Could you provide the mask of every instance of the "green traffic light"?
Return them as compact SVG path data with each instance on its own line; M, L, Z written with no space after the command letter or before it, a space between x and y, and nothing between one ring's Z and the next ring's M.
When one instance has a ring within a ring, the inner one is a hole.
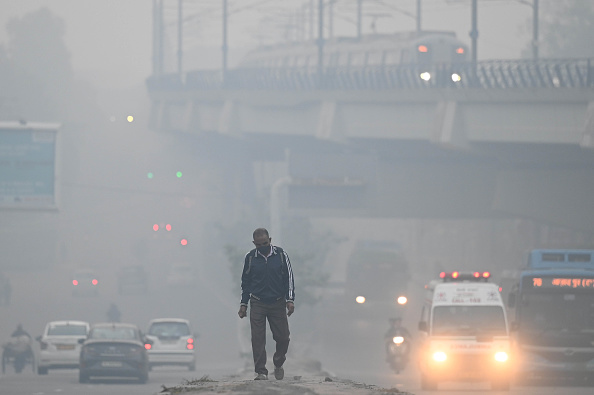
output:
M154 176L155 175L151 172L150 172L148 173L147 174L147 178L152 179Z
M182 176L182 172L180 171L179 170L176 174L177 178L181 178Z

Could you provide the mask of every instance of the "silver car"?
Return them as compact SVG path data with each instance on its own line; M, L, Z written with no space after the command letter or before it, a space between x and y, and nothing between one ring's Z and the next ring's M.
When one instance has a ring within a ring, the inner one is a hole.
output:
M190 371L195 371L195 365L196 335L192 333L190 323L187 319L173 318L163 318L150 321L146 337L151 340L152 344L148 350L149 366L178 365L187 366Z

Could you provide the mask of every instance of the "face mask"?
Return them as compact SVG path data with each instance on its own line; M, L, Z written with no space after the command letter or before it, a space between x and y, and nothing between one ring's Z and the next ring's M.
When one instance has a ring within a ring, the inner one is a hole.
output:
M257 247L258 252L263 255L266 256L270 253L271 247L270 245L266 246Z

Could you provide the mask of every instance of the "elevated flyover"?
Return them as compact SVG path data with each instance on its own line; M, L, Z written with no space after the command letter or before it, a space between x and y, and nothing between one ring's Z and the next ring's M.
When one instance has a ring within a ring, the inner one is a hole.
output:
M229 141L236 140L247 146L264 144L290 149L291 155L286 158L291 176L289 201L291 208L306 212L343 213L405 217L468 217L519 216L533 218L571 228L594 232L594 71L594 59L531 61L491 61L457 65L455 70L436 67L430 71L433 78L427 81L420 78L421 69L401 66L314 70L308 69L235 69L223 74L217 71L196 71L183 74L153 76L147 81L152 103L152 128L166 132L178 131L197 136L217 135ZM458 83L441 77L451 75L454 71L461 77Z

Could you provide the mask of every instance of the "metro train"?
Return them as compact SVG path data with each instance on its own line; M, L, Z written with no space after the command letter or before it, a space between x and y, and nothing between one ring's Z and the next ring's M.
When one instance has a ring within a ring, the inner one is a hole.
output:
M448 70L449 77L455 82L460 81L460 76L456 71L456 65L467 61L468 48L464 43L457 39L454 32L442 31L417 31L388 34L376 34L366 35L360 38L346 37L335 38L325 41L323 49L324 55L323 64L326 69L331 68L350 69L368 67L402 66L414 68L421 79L428 81L433 78L436 70ZM246 55L239 67L244 68L289 69L294 68L316 68L318 64L318 50L317 41L312 40L304 42L291 42L257 48Z

